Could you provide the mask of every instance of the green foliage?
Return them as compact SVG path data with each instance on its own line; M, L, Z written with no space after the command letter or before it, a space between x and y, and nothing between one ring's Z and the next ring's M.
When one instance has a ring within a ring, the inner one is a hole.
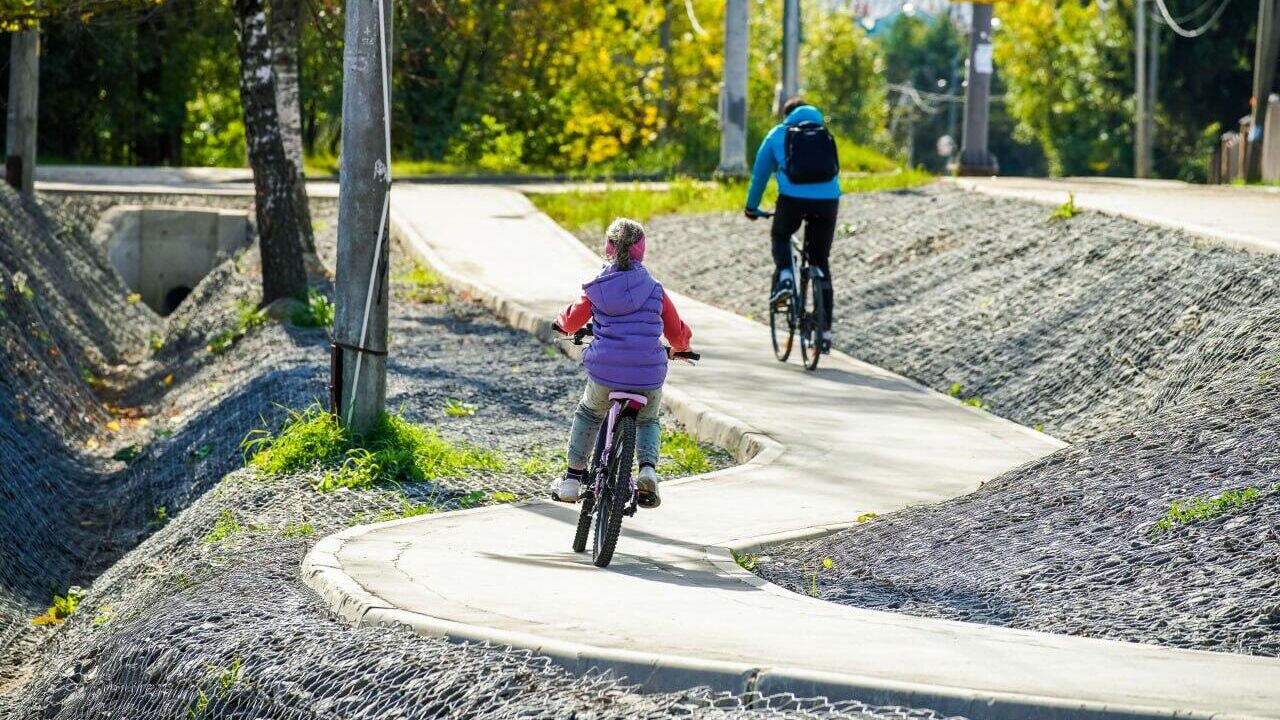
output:
M818 594L818 577L820 572L833 570L834 562L832 558L828 556L824 556L817 561L813 570L810 576L810 583L809 594L815 598Z
M476 507L484 501L485 497L485 492L478 490L467 492L458 498L459 505L465 509Z
M1231 490L1209 498L1195 497L1174 501L1164 517L1159 520L1152 531L1152 535L1158 535L1172 530L1177 527L1188 524L1206 521L1241 509L1260 500L1263 495L1258 488L1250 487L1240 490Z
M82 588L78 586L71 586L65 595L54 595L51 605L45 613L32 619L31 624L36 625L55 625L60 624L77 610L84 595Z
M165 343L164 335L154 332L150 334L149 345L153 352L157 352L162 349Z
M190 453L192 457L198 460L202 460L208 457L212 453L213 447L211 444L205 443L193 449Z
M1075 217L1078 213L1074 200L1074 193L1068 192L1068 198L1064 203L1053 210L1049 216L1049 222L1064 221Z
M447 292L438 274L432 270L415 262L410 270L396 276L393 280L403 286L403 294L408 300L419 303L430 304L444 303L447 299Z
M402 493L398 493L398 497L400 504L400 510L384 509L372 518L372 522L383 522L434 513L440 509L433 503L415 503Z
M866 36L850 13L818 12L811 15L805 11L805 40L800 65L806 100L823 110L838 142L842 169L846 171L863 170L882 172L894 168L891 162L888 167L871 168L860 165L864 155L873 154L859 145L875 142L884 131L886 103L884 84L884 62L880 47Z
M305 306L299 308L291 315L290 319L293 324L300 327L331 327L334 321L335 305L326 295L313 288L308 288Z
M250 466L270 475L321 469L326 470L315 488L322 492L344 488L365 489L379 483L419 482L500 470L505 466L499 454L468 445L445 440L435 430L416 425L396 415L385 414L368 436L355 438L339 425L335 417L316 404L301 411L293 411L278 436L265 429L251 431L242 442Z
M855 519L858 524L863 524L872 520L878 517L878 513L872 512L868 512L860 515Z
M167 525L170 519L168 515L166 506L157 506L153 512L153 517L148 523L148 527L155 529L162 528Z
M1131 170L1132 84L1129 76L1130 38L1127 16L1120 12L1103 13L1096 4L1058 3L1015 3L1001 11L1002 27L995 39L995 58L1007 83L1006 104L1018 123L1014 131L1021 140L1038 142L1046 156L1051 175L1124 174Z
M467 417L475 415L477 408L475 404L463 402L456 398L450 398L446 400L443 410L446 415L452 417Z
M759 559L759 555L754 553L746 554L741 554L736 551L731 551L735 562L743 569L750 572L754 572L758 565Z
M653 190L624 185L615 185L604 191L578 191L562 193L533 194L529 197L537 207L570 231L601 232L616 217L623 216L646 222L653 217L668 214L691 214L740 210L744 206L747 186L745 182L700 182L685 178L672 181L668 190ZM932 181L932 176L916 170L905 170L892 173L842 178L841 186L847 193L908 188ZM776 201L776 186L771 182L761 205L767 207ZM760 231L767 234L767 228Z
M964 391L963 386L959 383L953 383L948 390L949 395L958 399L964 404L974 408L986 410L988 407L979 395L967 395Z
M693 475L709 472L713 467L703 447L691 436L683 431L664 428L661 433L660 455L664 463L679 475Z
M282 537L289 538L293 538L308 537L314 535L314 528L312 524L308 522L289 524L282 528L280 533Z
M137 459L142 453L141 449L136 445L128 445L118 450L112 455L112 459L129 463Z
M567 463L565 450L562 448L554 452L537 452L518 461L517 467L521 474L533 478L548 478L560 473Z
M230 509L225 509L215 521L214 528L203 538L203 542L207 544L217 543L229 538L243 531L244 527L239 523Z
M250 331L267 323L269 319L265 308L258 307L257 303L248 299L236 300L236 319L233 327L218 334L207 344L207 350L212 353L218 353L224 351Z
M210 665L206 666L207 674L197 686L197 696L195 701L188 709L188 717L192 720L198 720L206 710L211 699L210 691L215 692L219 696L225 696L242 678L242 660L236 656L227 667L223 668Z

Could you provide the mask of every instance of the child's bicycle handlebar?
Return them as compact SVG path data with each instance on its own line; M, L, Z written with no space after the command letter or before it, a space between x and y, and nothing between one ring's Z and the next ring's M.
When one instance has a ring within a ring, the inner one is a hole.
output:
M557 339L560 342L571 342L575 345L580 346L584 345L586 337L594 337L593 324L588 323L572 334L563 334L563 337ZM667 348L668 352L672 358L693 364L695 364L702 358L699 353L692 351L681 351L671 352L670 348ZM558 332L564 333L557 325L554 329Z

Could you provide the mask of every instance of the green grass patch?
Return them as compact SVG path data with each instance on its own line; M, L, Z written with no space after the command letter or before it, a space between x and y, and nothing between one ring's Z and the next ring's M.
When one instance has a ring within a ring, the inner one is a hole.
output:
M385 414L366 437L353 437L338 423L335 417L316 404L299 412L293 410L278 436L266 430L254 430L241 442L250 466L271 475L319 469L327 470L315 487L323 492L344 488L365 489L380 483L418 482L466 476L479 472L503 470L505 463L498 453L443 439L435 430L412 423L397 415Z
M646 222L656 216L671 214L687 214L734 211L744 207L747 190L746 181L705 182L682 178L671 181L669 190L650 190L621 184L602 191L578 191L563 193L530 194L530 200L541 210L567 229L574 231L601 231L616 217L623 216ZM931 181L933 176L923 171L903 169L885 173L842 178L841 187L847 193L901 189L917 186ZM772 207L777 200L776 184L770 183L765 193L762 207Z
M680 476L693 475L709 472L713 467L707 452L697 440L687 433L680 430L664 428L661 433L660 456L666 470Z
M232 537L242 532L244 528L235 517L230 509L225 509L215 521L214 528L203 538L203 542L207 544L217 543Z
M396 276L393 280L402 286L402 292L405 298L413 302L425 304L437 304L447 302L447 291L439 275L434 271L420 264L415 263L411 269Z
M31 624L36 625L59 625L77 611L84 594L81 586L71 586L65 595L54 595L51 605L45 613L32 619Z
M953 383L948 390L949 395L958 399L963 403L968 406L983 410L987 410L988 406L979 395L967 394L960 383Z
M290 319L291 323L300 327L329 327L333 324L335 313L335 305L327 296L313 288L308 288L305 306L300 307L291 314Z
M476 404L467 403L455 398L448 398L443 409L446 415L452 417L469 417L475 415L477 408Z
M1053 222L1069 220L1077 215L1078 211L1074 201L1074 193L1068 193L1068 200L1053 210L1049 215L1048 222Z
M1263 496L1259 488L1249 487L1241 490L1231 490L1209 498L1195 497L1173 501L1165 516L1158 521L1152 531L1153 535L1158 535L1172 530L1180 526L1210 520L1239 510L1258 501Z
M312 524L308 522L302 522L304 523L290 524L283 527L280 532L281 536L287 538L293 538L308 537L314 535L314 528Z
M215 354L226 350L239 339L255 328L265 325L269 319L265 308L260 308L255 301L248 299L242 299L235 302L236 314L236 320L234 326L215 336L207 345L207 350Z
M741 554L736 551L731 551L735 561L741 568L753 573L758 566L759 559L759 555L754 553L745 554Z

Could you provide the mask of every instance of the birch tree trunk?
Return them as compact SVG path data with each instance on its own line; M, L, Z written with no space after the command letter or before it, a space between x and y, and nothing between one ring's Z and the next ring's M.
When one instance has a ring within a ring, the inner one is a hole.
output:
M286 158L295 166L297 181L294 188L297 205L309 208L306 192L303 158L302 123L300 103L300 73L299 54L302 24L302 0L269 0L269 25L271 40L272 62L275 73L277 114ZM316 253L312 228L309 223L300 229L308 270L313 272Z
M264 4L265 0L233 0L239 34L240 82L249 160L254 176L257 226L262 264L264 305L281 298L303 298L307 287L304 259L303 228L310 230L309 210L305 202L299 203L296 188L299 181L296 166L287 158L277 110L275 74L273 69L271 44Z

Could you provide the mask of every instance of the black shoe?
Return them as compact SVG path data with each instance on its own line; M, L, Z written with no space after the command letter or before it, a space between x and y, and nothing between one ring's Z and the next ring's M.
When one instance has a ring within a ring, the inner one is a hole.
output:
M821 354L830 354L832 347L832 337L824 335L820 341L820 350Z
M776 306L780 306L788 303L793 293L793 281L789 278L784 278L777 283L770 297L770 303Z

